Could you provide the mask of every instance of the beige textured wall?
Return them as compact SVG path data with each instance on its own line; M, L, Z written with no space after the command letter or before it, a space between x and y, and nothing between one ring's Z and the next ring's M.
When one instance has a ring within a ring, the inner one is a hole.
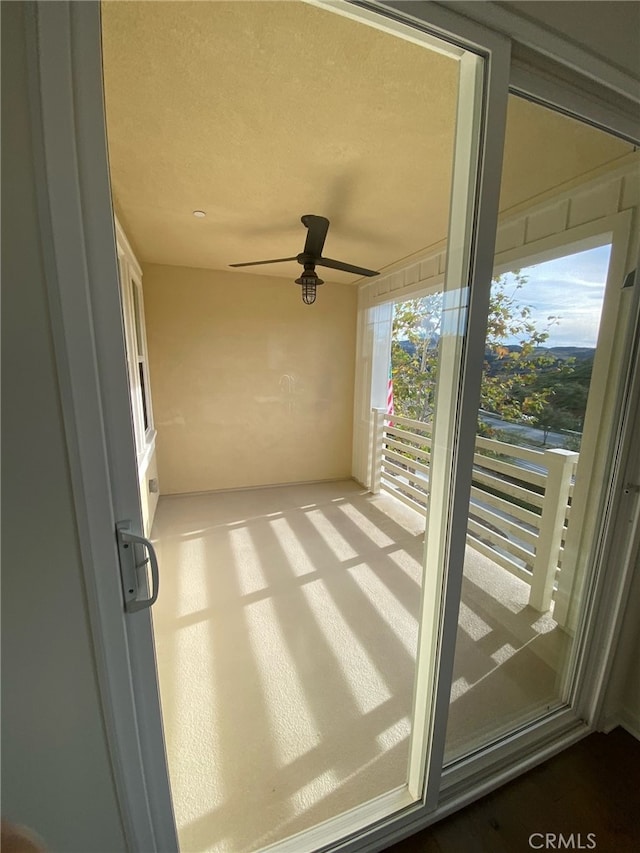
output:
M157 453L154 451L146 466L139 472L139 484L144 533L145 537L149 535L152 527L159 496L159 492L152 492L150 488L152 479L158 481Z
M288 279L161 265L143 265L143 281L160 484L162 494L180 493L346 477L350 476L357 296L355 287L328 283L320 287L315 305L303 305L298 287Z

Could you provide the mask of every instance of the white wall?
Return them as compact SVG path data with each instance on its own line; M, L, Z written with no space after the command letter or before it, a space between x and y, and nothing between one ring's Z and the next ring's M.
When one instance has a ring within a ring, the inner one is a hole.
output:
M102 720L86 612L77 533L54 362L37 223L28 108L23 18L25 3L2 3L2 205L2 278L3 290L2 353L3 383L2 552L2 817L29 825L44 839L50 851L86 853L99 850L117 853L126 849L113 783Z

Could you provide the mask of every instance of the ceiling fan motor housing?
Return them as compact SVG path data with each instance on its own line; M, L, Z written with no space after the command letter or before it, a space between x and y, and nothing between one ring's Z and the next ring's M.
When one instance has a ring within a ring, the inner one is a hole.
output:
M320 279L315 271L315 266L313 262L308 262L304 262L304 271L299 278L295 280L297 284L306 285L320 285L325 282L321 279Z

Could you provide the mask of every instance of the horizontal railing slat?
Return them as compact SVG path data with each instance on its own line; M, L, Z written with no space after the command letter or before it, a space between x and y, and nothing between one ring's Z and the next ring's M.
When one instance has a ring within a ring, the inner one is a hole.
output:
M422 436L406 430L392 429L386 426L384 430L384 435L389 436L398 440L407 441L422 446L431 447L431 438L427 436Z
M384 477L381 482L381 487L388 492L414 510L420 513L421 515L426 516L426 507L419 504L412 498L406 495L394 486L396 485L391 482L387 482Z
M474 453L474 465L494 471L524 482L540 487L544 487L547 477L545 474L527 469L512 463L506 462L483 455L479 453Z
M521 520L537 529L539 526L541 516L529 510L511 502L504 498L484 491L476 486L472 486L471 491L471 496L477 500L495 507L507 513L511 516Z
M430 466L414 459L411 459L395 451L388 448L383 448L383 458L390 458L408 465L429 476L430 470Z
M387 437L382 440L391 447L412 455L419 459L430 461L430 453L427 451L423 451L411 446Z
M509 520L491 511L491 510L472 501L470 505L470 514L475 515L492 524L500 530L506 530L512 533L524 542L535 548L538 538L538 534L526 529L520 524L514 521Z
M395 488L403 491L414 498L419 502L427 503L428 495L424 492L407 483L400 481L396 478L394 478L389 475L383 470L382 475L382 481L385 482L392 483Z
M542 467L546 468L544 452L516 445L507 444L493 439L477 436L476 441L476 447L493 451L501 455L510 456L526 460Z
M499 546L521 560L528 565L532 565L535 557L534 553L520 546L516 543L501 535L493 531L472 519L468 519L468 530L477 536L489 540L491 544Z
M538 507L542 507L543 503L543 496L524 488L500 479L500 478L474 470L472 477L473 481L489 486L497 491Z
M403 416L392 414L385 415L385 419L393 423L408 426L412 428L427 432L431 435L432 429L432 425L429 423L420 421Z
M545 551L541 557L537 552L545 498L541 491L547 488L549 466L558 459L544 450L536 450L477 435L466 541L471 547L525 582L531 584L533 576L538 577L541 561L548 559ZM431 456L431 424L399 415L383 414L381 410L376 410L377 423L382 425L382 444L378 450L377 462L380 488L426 517ZM564 534L558 542L560 564L564 553ZM565 509L565 521L570 516L570 502ZM573 496L574 487L571 482L568 495ZM575 478L577 458L572 472ZM525 569L516 560L525 564Z
M470 546L495 563L497 563L502 567L521 580L528 584L531 584L531 573L506 557L483 543L472 536L468 536L467 541Z
M419 473L411 473L405 469L388 460L383 459L383 470L399 475L402 478L406 478L410 483L423 489L426 495L428 492L428 481L421 477Z

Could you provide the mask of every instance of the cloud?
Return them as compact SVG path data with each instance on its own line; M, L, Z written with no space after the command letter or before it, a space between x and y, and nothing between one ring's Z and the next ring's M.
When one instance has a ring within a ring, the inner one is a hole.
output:
M530 306L532 318L538 328L544 328L548 323L548 316L558 317L559 321L550 327L546 346L571 346L596 347L611 247L603 246L532 266L520 271L527 281L515 294L518 304ZM515 286L515 278L508 273L505 277L508 291L510 282Z

